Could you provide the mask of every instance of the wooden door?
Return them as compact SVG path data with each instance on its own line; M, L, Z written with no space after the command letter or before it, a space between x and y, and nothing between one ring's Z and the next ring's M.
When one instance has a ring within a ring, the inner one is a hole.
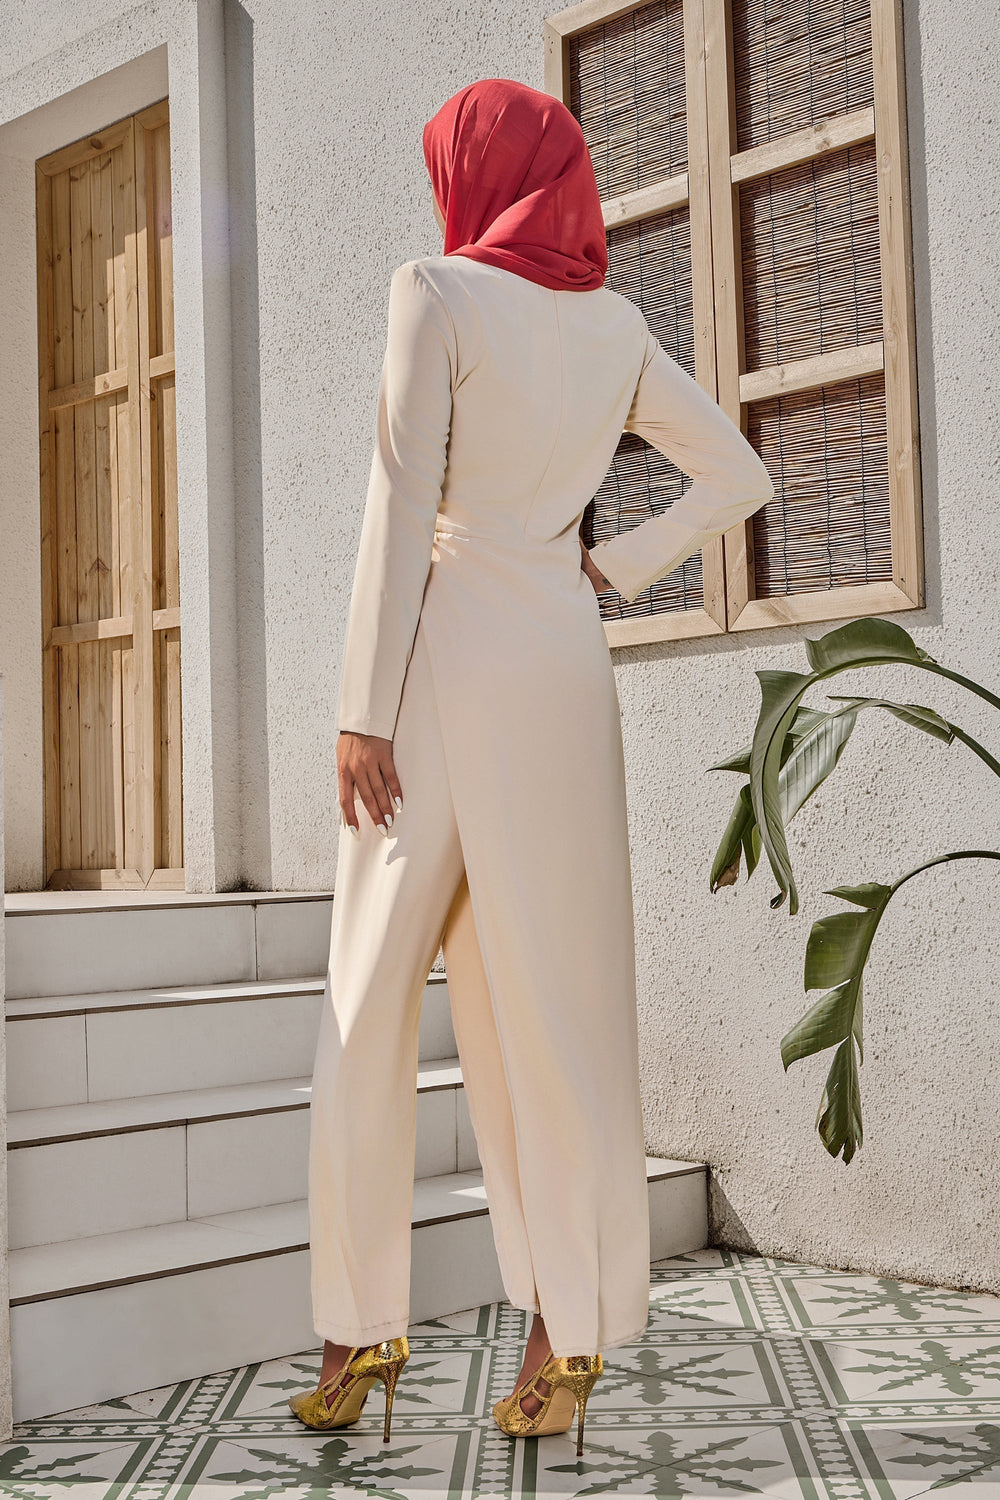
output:
M36 165L39 317L45 876L49 888L183 888L179 569L177 519L172 260L168 108L166 100L39 160Z

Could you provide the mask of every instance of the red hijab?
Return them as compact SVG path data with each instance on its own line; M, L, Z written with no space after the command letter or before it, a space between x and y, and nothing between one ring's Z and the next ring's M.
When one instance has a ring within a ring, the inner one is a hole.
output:
M606 233L592 160L580 124L561 100L511 79L485 79L468 85L447 101L423 127L423 150L434 193L445 221L444 255L460 254L513 272L554 289L591 290L604 284L608 263Z

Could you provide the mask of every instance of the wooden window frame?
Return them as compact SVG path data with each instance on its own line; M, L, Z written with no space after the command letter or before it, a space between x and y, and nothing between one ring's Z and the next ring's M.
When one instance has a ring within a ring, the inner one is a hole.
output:
M731 0L682 0L689 171L603 202L607 229L687 204L690 213L696 378L745 433L749 403L883 371L885 379L892 580L761 598L755 598L752 519L712 541L703 551L704 608L603 622L611 646L896 612L924 606L924 573L917 400L916 351L903 54L902 0L870 0L875 103L743 151L735 151L736 129ZM738 197L741 184L868 140L875 143L883 329L882 340L745 372ZM545 19L545 90L570 105L569 52L573 36L642 8L649 0L584 0Z

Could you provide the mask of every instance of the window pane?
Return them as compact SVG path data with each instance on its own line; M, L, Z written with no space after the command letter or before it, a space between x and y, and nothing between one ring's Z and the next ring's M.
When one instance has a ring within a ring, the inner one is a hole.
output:
M579 121L592 155L600 194L605 200L687 170L687 147L682 8L680 0L644 5L621 17L570 37L570 109Z
M775 481L777 497L753 517L757 598L778 596L892 579L884 374L880 372L862 378L755 402L749 407L747 435Z
M746 364L747 371L882 339L882 321L877 184L874 143L864 142L741 185L739 192Z
M654 335L672 357L694 377L695 369L689 212L685 207L613 229L608 232L609 266L607 285L639 304ZM692 483L670 461L635 434L623 433L608 473L584 518L585 545L608 539L655 514L661 514ZM701 555L697 555L625 606L612 593L600 600L603 618L629 618L703 606Z
M740 0L733 5L733 44L735 71L737 150L741 151L821 121L868 106L874 101L869 0Z

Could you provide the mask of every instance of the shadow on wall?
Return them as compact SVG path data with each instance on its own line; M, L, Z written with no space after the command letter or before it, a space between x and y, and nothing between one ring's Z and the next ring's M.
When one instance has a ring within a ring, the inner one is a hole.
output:
M235 520L237 555L240 734L240 817L241 877L234 887L243 890L270 890L272 885L267 718L267 667L265 635L259 333L260 329L256 192L253 21L238 0L224 0L229 215Z
M739 1250L755 1252L760 1251L757 1243L736 1211L714 1173L709 1169L708 1243L713 1246L724 1246Z

